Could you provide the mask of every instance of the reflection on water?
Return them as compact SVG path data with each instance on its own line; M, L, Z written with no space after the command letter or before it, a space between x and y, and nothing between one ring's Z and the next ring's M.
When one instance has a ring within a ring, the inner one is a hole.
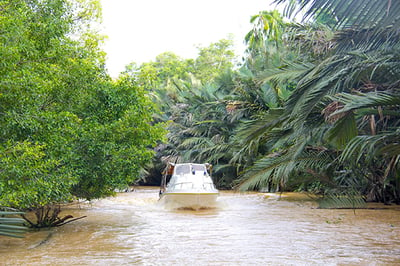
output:
M29 233L25 239L13 239L0 237L0 255L2 259L1 265L188 265L354 265L391 265L400 264L400 208L364 210L326 210L316 209L314 204L305 197L289 195L260 194L256 193L240 194L222 191L219 200L219 208L196 211L168 211L157 204L158 196L158 188L139 188L131 193L122 193L115 197L73 207L67 211L75 216L87 215L88 217L55 229Z

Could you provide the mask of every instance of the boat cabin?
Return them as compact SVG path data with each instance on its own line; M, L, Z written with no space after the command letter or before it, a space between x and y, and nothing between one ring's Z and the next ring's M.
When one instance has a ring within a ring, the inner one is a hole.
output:
M166 191L167 189L172 190L195 189L195 188L210 189L214 189L214 185L210 176L212 167L210 164L196 164L192 163L176 164L169 163L164 173L161 184L160 191L160 195Z

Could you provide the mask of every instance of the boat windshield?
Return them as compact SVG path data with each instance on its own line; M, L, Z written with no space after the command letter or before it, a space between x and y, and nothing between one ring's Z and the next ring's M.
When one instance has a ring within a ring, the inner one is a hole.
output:
M175 173L178 175L189 174L190 172L190 165L176 165L175 168Z
M199 171L203 171L202 172L206 171L206 169L204 165L200 164L194 164L196 165L192 165L192 171L197 171L195 172Z
M181 165L176 165L175 168L175 174L180 175L189 174L197 172L200 172L205 173L206 171L205 165L201 164L185 164Z

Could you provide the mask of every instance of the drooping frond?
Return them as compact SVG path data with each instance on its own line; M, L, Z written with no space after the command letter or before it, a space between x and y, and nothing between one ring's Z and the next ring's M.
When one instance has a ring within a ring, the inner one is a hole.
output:
M336 18L337 23L337 27L347 27L351 26L356 27L366 27L370 28L375 27L383 29L392 26L394 31L400 27L400 4L398 1L382 0L369 1L361 0L297 0L297 8L306 11L305 15L306 17L319 16L326 14L330 14ZM274 2L279 4L284 3L290 3L292 7L291 10L295 11L293 1L287 0L277 0ZM291 13L287 15L295 15Z
M230 153L232 149L231 145L228 143L217 143L219 144L214 144L209 146L206 148L202 149L198 156L199 159L206 159L211 162L217 162L222 160L220 159L224 159L229 158Z
M14 216L25 214L22 212L12 211L8 210L4 211L5 210L0 210L0 235L5 236L11 237L22 238L24 233L26 232L28 228L24 225L25 220L21 218L17 218Z
M296 80L303 76L305 72L314 67L314 64L307 62L295 63L297 62L292 62L277 68L267 69L260 74L259 78L261 82L273 82L276 84L286 83L291 81Z
M324 61L303 77L298 84L296 89L289 99L287 106L287 110L291 112L293 118L302 123L323 98L327 96L343 92L349 92L343 96L343 101L346 101L345 97L357 97L350 94L354 88L364 89L362 80L366 80L373 78L381 82L388 82L387 88L395 87L397 83L392 80L397 80L400 76L397 69L399 67L398 60L394 58L379 58L379 55L370 56L362 53L353 53L351 54L334 56ZM372 93L370 100L371 104L379 99L384 104L397 104L397 91L394 96L377 94L376 98ZM346 107L337 112L346 112L350 110ZM387 89L384 87L376 89ZM386 76L382 75L386 72Z
M287 118L282 117L283 109L277 109L270 109L267 114L262 118L264 119L259 119L248 121L243 122L241 126L237 129L237 137L242 141L244 145L248 145L252 141L259 139L263 137L271 130L276 127L283 122Z
M193 149L195 147L198 149L202 147L207 147L210 143L208 139L207 138L199 137L192 137L184 140L183 139L182 143L177 147L180 148L187 150Z
M362 93L354 94L344 93L329 97L333 100L339 101L344 104L344 107L336 111L331 115L336 115L363 108L368 108L380 106L396 107L400 109L400 93L376 92L372 92L370 93ZM398 116L400 116L400 113L397 113ZM394 112L393 115L396 115Z
M268 188L272 185L280 187L285 185L290 175L296 172L306 172L309 170L321 170L328 167L332 162L332 157L328 152L322 151L304 150L299 154L293 153L293 151L283 154L276 154L271 156L267 156L259 160L241 176L243 181L239 187L242 190L251 190Z
M345 144L349 142L353 137L357 136L358 133L356 121L353 113L348 111L345 115L335 122L333 127L328 130L327 134L327 138L329 141L333 141L335 143L337 147L341 148L345 146Z
M382 0L369 1L361 0L297 0L297 7L293 0L276 0L275 3L287 3L291 12L289 15L294 15L296 10L301 10L305 11L305 18L309 18L314 17L319 18L327 15L333 17L336 22L336 28L344 31L341 33L342 39L352 39L352 42L347 42L346 48L349 45L359 47L367 46L371 48L376 47L385 43L390 43L395 44L399 38L398 30L400 26L400 1ZM294 8L295 6L299 9Z
M353 189L342 191L330 191L324 194L318 201L319 208L326 209L348 209L365 208L366 202L364 198L360 193L360 192Z
M349 56L336 56L328 59L322 62L317 66L306 74L299 82L296 89L288 100L286 111L291 113L293 118L299 123L302 123L313 110L316 105L328 94L334 94L342 91L346 88L350 88L350 83L355 82L350 80L350 77L352 73L353 58Z
M344 150L340 157L340 161L354 160L354 158L357 163L362 157L373 158L374 156L383 155L388 157L399 156L400 154L400 132L399 130L389 133L385 132L381 134L375 135L366 135L358 136L352 139L348 144Z

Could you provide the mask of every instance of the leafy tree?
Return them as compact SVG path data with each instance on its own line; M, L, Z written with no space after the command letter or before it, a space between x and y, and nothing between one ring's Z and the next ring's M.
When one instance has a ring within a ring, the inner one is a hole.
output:
M153 123L152 114L156 111L144 89L129 77L122 76L116 81L112 81L107 74L104 65L104 53L100 48L101 38L93 29L93 25L100 16L99 1L87 0L68 1L64 0L18 0L16 1L0 1L0 54L3 59L0 69L0 125L2 129L0 136L0 161L2 170L0 174L0 201L2 205L25 209L37 209L38 226L58 225L64 222L58 219L59 207L53 208L54 204L62 203L77 197L91 199L112 195L116 188L129 185L136 178L140 168L152 155L151 147L161 140L164 132L161 126ZM49 215L55 218L49 222Z
M212 83L214 79L223 73L232 68L235 57L234 51L232 50L233 42L231 39L223 39L219 41L211 44L207 47L199 47L199 55L196 59L194 63L194 76L198 79L204 84L208 83Z
M68 201L71 197L69 192L70 186L76 182L76 177L71 175L66 168L62 166L60 162L47 157L44 151L44 146L27 142L23 142L12 145L8 145L2 148L0 160L2 166L1 177L1 200L2 205L6 204L10 206L26 209L38 207L53 203Z
M163 136L164 132L161 124L152 125L154 105L146 95L143 89L135 85L134 81L128 76L121 76L118 81L98 90L97 97L92 97L87 107L88 113L79 138L74 143L75 148L73 165L80 170L80 180L73 188L74 195L88 199L97 198L107 195L112 195L115 188L132 184L137 177L141 167L152 158L153 152L147 147L154 147Z
M245 37L245 40L249 45L252 49L264 46L267 43L273 41L278 46L282 41L282 35L284 31L285 25L282 15L276 10L271 11L262 11L258 14L251 17L250 21L253 25L253 29L248 32Z

